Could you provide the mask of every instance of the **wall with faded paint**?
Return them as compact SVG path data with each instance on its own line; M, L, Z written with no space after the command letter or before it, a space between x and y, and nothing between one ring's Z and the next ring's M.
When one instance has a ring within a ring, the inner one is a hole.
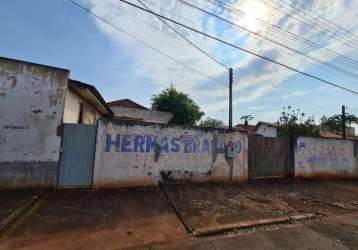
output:
M69 72L65 70L23 62L8 59L0 58L0 187L3 186L9 187L14 186L52 186L56 184L57 164L59 159L60 137L56 135L58 127L61 123L63 113L65 93L67 86L68 76Z
M346 140L303 137L299 137L296 142L295 149L295 177L334 177L339 178L358 177L358 157L357 153L358 147L358 142Z
M99 120L98 127L94 174L94 187L103 187L156 185L159 180L164 181L174 179L188 179L194 181L234 181L247 179L247 136L237 131L231 132L224 130L216 130L154 124L143 124L105 120ZM227 159L224 152L227 147L232 148L232 159Z
M116 117L124 117L128 118L139 119L146 122L161 123L168 124L168 123L171 119L173 116L173 114L166 112L157 111L153 110L147 110L130 108L118 106L110 106L111 109Z
M81 103L83 106L83 117L84 119L82 123L85 124L95 124L96 120L102 117L102 115L97 111L93 108L92 108L90 104L80 96L73 91L69 89L68 89L66 94L63 121L65 123L75 123L75 124L79 123L79 119Z

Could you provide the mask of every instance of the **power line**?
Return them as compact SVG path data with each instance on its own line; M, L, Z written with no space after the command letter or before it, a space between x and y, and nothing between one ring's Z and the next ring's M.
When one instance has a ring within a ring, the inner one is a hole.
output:
M289 31L282 30L278 27L264 21L262 19L256 18L259 22L266 26L271 31L280 33L280 37L286 40L290 39L292 44L292 41L297 42L298 40L308 45L309 49L316 49L312 51L324 55L325 55L325 52L330 56L335 56L337 60L341 61L345 64L351 67L357 67L358 70L358 64L354 66L354 60L351 59L339 54L336 52L328 48L320 47L320 45L314 43L299 36L293 33L287 32ZM241 17L248 14L241 10L234 8L231 6L226 4L219 0L206 0L214 4L218 3L228 10L237 15ZM328 71L328 69L321 68L321 70L334 74L340 77L350 81L355 78L348 78L343 74L337 74L341 72ZM286 36L286 33L290 34L294 36L294 38ZM255 38L258 40L263 41L263 39ZM293 55L293 54L288 51L289 54ZM322 51L321 52L321 48L322 49L326 51ZM313 43L313 45L309 44Z
M164 20L161 17L157 16L160 21L161 21L166 25L173 31L181 37L186 41L192 46L199 51L211 59L219 65L223 67L228 70L230 68L223 63L205 51L195 44L174 28ZM151 11L151 9L144 4L141 0L136 0L140 3L148 10Z
M316 16L309 11L302 5L301 4L301 9L295 6L299 4L297 2L290 0L289 2L283 1L285 0L280 0L280 2L284 2L283 3L300 12L302 11L307 15L313 19L316 23L322 23L320 24L326 26L324 27L332 28L332 27L340 31L341 34L343 32L351 36L354 39L358 39L358 36L354 34L350 31L340 26L339 26L330 20L326 18L318 13L316 13ZM303 17L305 16L300 16Z
M222 17L197 6L194 5L183 0L177 0L206 14L214 17L231 25L237 27L246 31L254 35L262 38L268 41L280 46L284 48L292 51L300 55L308 58L314 61L318 62L327 66L331 68L352 76L358 78L358 75L354 73L348 71L344 69L333 65L318 58L316 58L305 53L301 51L290 47L284 44L264 36L256 32L254 32L242 26L238 25L233 22Z
M220 1L216 1L224 5L225 8L231 11L235 14L239 14L236 12L239 12L240 16L246 15L246 13L227 5ZM338 75L339 71L338 73L334 72L330 72L330 73L334 73L338 76L342 78L346 79L350 81L353 79L349 78L348 78L343 75ZM172 12L162 8L160 9L163 10L163 11L174 15L182 19L181 17ZM141 0L143 1L154 6L159 7L159 6L147 0ZM300 40L300 37L296 35L298 37L293 40L296 42L298 41L296 40ZM282 30L278 29L278 30L280 33L284 33L286 31ZM143 21L144 22L149 25L153 27L154 26L151 24L146 23L148 22ZM336 54L332 54L337 57L339 57L334 51L332 52ZM239 69L243 71L247 73L249 72L241 68L242 69ZM263 39L257 38L255 39L262 41L263 41ZM206 1L215 2L215 0L214 0L208 0ZM111 5L115 8L119 8L117 6ZM265 24L273 26L274 29L276 27L270 24ZM156 27L153 28L155 28L161 31L163 31ZM131 14L130 15L132 16L136 18L138 18ZM285 36L284 37L287 41L287 36ZM257 18L256 18L257 20L261 21L263 21ZM291 53L287 52L292 55L294 54L292 53ZM271 29L273 28L269 27L267 28ZM323 54L323 51L319 51L317 52L322 52ZM342 62L346 63L348 62L344 61ZM325 71L327 70L325 69L321 69ZM323 49L319 47L318 49ZM328 50L330 49L322 48ZM349 66L353 66L351 65L349 64ZM331 53L328 54L332 55ZM129 13L127 12L126 12L127 14ZM273 30L274 32L276 31L274 30ZM192 23L194 22L189 22ZM318 51L313 51L316 52Z
M176 21L170 18L164 16L155 12L147 10L146 9L134 4L129 2L125 0L119 0L136 8L140 9L144 11L160 17L164 19L172 22L176 24L192 31L200 34L229 46L245 52L275 64L279 65L292 71L306 76L319 81L324 82L324 83L346 91L358 95L358 92L355 91L331 82L310 74L304 72L290 66L284 64L280 62L259 54L244 48L240 47L222 39L217 37L198 30L189 26ZM68 0L71 1L73 0Z
M91 15L97 18L108 25L117 30L125 34L138 42L139 42L155 51L160 54L170 59L186 68L187 68L203 76L212 81L217 83L218 81L211 77L191 67L180 61L160 50L156 48L142 40L135 36L122 29L110 22L98 15L93 12L89 9L78 3L73 0L68 0L68 1L76 6L81 9L85 11Z
M313 41L307 39L289 31L281 28L266 21L262 19L255 17L256 20L270 30L274 32L278 33L283 37L291 40L295 42L300 41L311 49L315 49L316 54L318 52L323 53L325 52L332 56L332 55L345 64L352 67L358 67L358 61L343 55L335 51L328 48L324 47ZM232 13L237 15L241 17L244 15L248 15L247 13L237 8L233 7L226 3L220 0L206 0L214 4L216 3L223 7Z
M271 5L264 0L259 0L259 1L268 6L282 13L287 16L291 17L296 20L302 23L303 23L313 29L317 30L318 32L322 32L322 30L316 29L319 27L317 27L314 25L313 25L301 20L301 19L296 17L296 16L288 12L286 12L279 8L275 6ZM353 49L357 50L358 48L350 43L341 39L335 38L334 40L334 36L332 34L331 37L332 38L334 41L335 39L341 42ZM281 5L280 5L278 6L285 7ZM272 0L271 2L273 2Z

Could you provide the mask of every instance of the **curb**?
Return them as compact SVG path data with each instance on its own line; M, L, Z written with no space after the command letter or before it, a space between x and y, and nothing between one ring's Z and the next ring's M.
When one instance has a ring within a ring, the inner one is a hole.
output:
M235 223L233 223L222 225L212 227L200 228L193 231L192 235L195 237L199 237L213 235L222 233L234 230L252 228L260 226L265 226L272 225L276 224L289 223L293 221L298 221L310 219L314 218L316 216L313 214L298 214L294 215L286 216L270 218L256 220L252 220Z

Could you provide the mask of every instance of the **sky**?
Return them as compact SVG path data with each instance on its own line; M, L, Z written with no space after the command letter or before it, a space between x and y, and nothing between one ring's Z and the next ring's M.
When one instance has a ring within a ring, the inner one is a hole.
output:
M171 85L190 95L209 117L219 119L227 123L228 117L228 70L193 47L155 16L132 7L118 0L75 0L80 4L130 35L125 34L75 6L68 0L2 0L0 11L0 56L70 69L71 78L94 85L107 101L128 98L150 108L152 96ZM215 0L183 0L224 18L236 25L229 24L189 6L179 0L141 0L149 9L187 25L215 36L243 48L358 92L358 21L358 1L346 0L221 0L239 11L234 12L224 8ZM289 105L304 112L308 116L314 116L317 122L321 116L337 114L341 111L341 105L346 105L349 112L358 115L357 96L294 72L176 25L168 24L206 52L227 66L234 69L234 91L233 104L234 124L239 123L241 116L251 114L255 118L251 123L259 121L276 122L283 108ZM313 48L303 43L303 38L317 46ZM298 36L293 39L287 39L287 31ZM127 0L137 5L144 6L137 0ZM302 53L299 54L287 49L287 47ZM284 45L279 46L270 40Z

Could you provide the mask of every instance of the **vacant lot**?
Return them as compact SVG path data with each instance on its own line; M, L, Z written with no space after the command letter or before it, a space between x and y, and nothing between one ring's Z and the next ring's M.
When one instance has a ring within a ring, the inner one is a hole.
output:
M161 191L155 188L143 189L104 190L94 191L60 191L50 194L39 208L8 234L2 242L3 249L110 249L160 241L167 241L185 237L186 233L176 216L170 209L166 200Z
M290 235L296 232L302 234L302 242L307 236L307 240L323 237L329 245L334 237L348 242L349 247L356 245L355 224L346 226L335 223L330 226L319 224L324 220L344 215L356 214L358 210L358 182L351 180L316 181L281 179L262 179L246 183L224 184L194 183L166 185L162 188L137 188L114 190L68 190L48 193L33 206L28 212L21 215L13 226L2 233L0 249L119 249L131 247L144 247L159 243L182 242L189 244L198 240L189 233L196 230L236 223L296 215L313 214L316 218L301 222L310 225L303 229L290 229L286 234ZM2 197L5 203L1 203L1 218L9 217L12 211L37 195L31 191L20 193L13 191L2 191ZM279 238L279 232L263 234L274 238L276 245L285 241L284 237ZM347 239L340 227L347 227L351 236ZM244 236L253 243L257 242L254 236ZM254 229L262 232L266 228ZM241 231L230 234L242 233ZM284 227L289 225L278 225Z
M222 184L194 183L183 185L167 185L165 189L168 195L173 202L188 228L191 230L208 227L212 227L224 224L231 223L269 218L276 218L289 215L306 214L313 214L317 217L323 217L347 214L358 210L358 182L353 180L331 181L316 181L281 179L262 179L239 184Z

